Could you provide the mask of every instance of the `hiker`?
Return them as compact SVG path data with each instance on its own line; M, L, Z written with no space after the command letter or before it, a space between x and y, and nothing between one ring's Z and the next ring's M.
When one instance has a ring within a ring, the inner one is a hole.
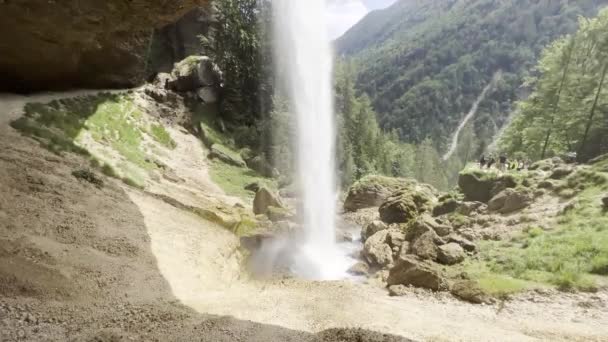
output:
M505 171L506 169L507 161L507 157L503 154L501 154L499 158L499 162L498 167L500 171Z
M480 169L483 169L487 162L486 157L485 159L485 155L482 155L479 161Z
M487 169L490 169L495 162L496 162L494 158L495 157L491 157L489 161L487 163Z

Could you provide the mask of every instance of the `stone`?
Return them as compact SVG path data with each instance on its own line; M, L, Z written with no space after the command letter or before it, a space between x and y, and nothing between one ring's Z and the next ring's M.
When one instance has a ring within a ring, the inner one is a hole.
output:
M565 166L561 166L554 169L550 177L552 179L558 180L566 177L573 173L574 169L570 166L564 165Z
M367 238L371 236L380 231L388 229L387 225L381 221L377 220L371 222L371 223L364 227L361 233L361 239L364 243L367 239Z
M175 64L174 68L171 74L172 78L168 83L169 89L179 92L197 91L201 88L211 86L219 86L222 81L222 74L217 65L216 66L208 56L190 56Z
M540 182L539 181L538 188L543 189L545 189L550 190L555 188L555 185L553 181L549 180L544 180Z
M522 189L512 189L510 188L503 191L491 199L488 205L488 210L498 212L502 214L506 214L514 212L522 209L526 207L530 204L532 200L532 196L530 191Z
M477 214L482 213L487 209L487 205L485 203L479 202L462 202L457 211L460 214L466 216L472 216L473 214Z
M400 248L405 241L405 233L399 229L391 228L389 230L388 228L387 238L387 242L393 249L396 248L398 252Z
M209 156L212 159L218 159L227 164L232 165L238 167L246 167L245 161L241 158L239 154L233 152L229 149L221 144L216 143L212 145L211 150Z
M407 256L405 257L401 257L395 262L395 266L390 269L387 283L389 286L396 285L411 285L417 287L424 288L436 291L444 290L448 288L448 283L442 272L438 269L434 263L427 261L421 260L413 256Z
M603 208L606 210L608 210L608 195L605 195L602 199Z
M452 231L452 229L449 225L441 223L432 217L428 215L421 215L409 224L407 229L406 236L406 241L411 241L424 233L428 231L432 231L439 236L445 236L449 235Z
M369 266L367 263L363 262L357 262L357 263L349 268L347 272L352 275L359 276L369 276Z
M464 250L468 252L472 252L472 253L477 251L477 247L475 243L472 242L466 238L459 235L453 234L449 236L446 239L450 244L451 242L456 243L461 246Z
M445 265L452 265L457 264L465 260L465 252L463 248L458 244L454 242L452 242L438 247L438 261Z
M253 203L253 211L255 215L264 214L268 213L268 207L285 208L281 201L279 197L275 195L266 187L262 186L256 193Z
M413 182L411 180L371 175L369 176L365 176L350 187L346 198L344 202L344 209L351 212L361 209L380 206L391 194L400 188L405 184Z
M480 287L477 282L470 280L459 280L452 284L450 292L456 297L474 304L490 303L490 298Z
M446 200L441 202L436 206L433 208L432 215L436 217L444 215L455 212L459 207L461 202L457 201L456 199L450 198Z
M393 285L388 287L389 296L395 297L399 296L403 296L407 294L408 293L408 289L406 286L402 285Z
M369 237L365 243L363 250L363 254L370 264L375 266L386 267L393 263L392 250L387 242L388 232L387 230L382 230Z
M213 104L218 102L219 98L219 92L217 88L213 86L206 86L204 87L199 89L197 92L198 97L205 103L209 104Z
M517 186L517 181L512 175L506 174L498 176L493 173L485 172L481 170L473 170L460 173L458 181L459 188L465 197L465 201L487 203L491 198L505 189L512 188Z
M411 254L413 254L425 260L436 260L438 256L438 247L436 243L436 239L437 237L434 231L428 231L417 238L411 242L409 246L410 248L409 250Z
M434 190L429 189L429 187L421 184L413 184L394 193L380 206L379 211L380 217L382 221L389 224L396 223L407 223L414 219L421 214L426 212L430 212L436 202L436 198L434 194Z

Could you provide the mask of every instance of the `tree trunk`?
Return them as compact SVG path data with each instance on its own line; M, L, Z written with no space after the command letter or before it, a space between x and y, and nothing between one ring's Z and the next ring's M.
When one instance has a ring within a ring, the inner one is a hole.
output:
M592 125L596 110L599 97L602 89L606 74L608 70L608 62L604 64L598 88L587 122L584 134L582 140L580 148L578 154L579 159L585 151L586 143L588 138L588 134Z
M553 108L550 124L545 138L543 147L541 155L541 159L545 159L546 152L550 139L553 129L554 119L556 114L559 107L559 103L562 90L566 80L574 47L574 40L573 37L568 50L567 58L563 73L558 90Z

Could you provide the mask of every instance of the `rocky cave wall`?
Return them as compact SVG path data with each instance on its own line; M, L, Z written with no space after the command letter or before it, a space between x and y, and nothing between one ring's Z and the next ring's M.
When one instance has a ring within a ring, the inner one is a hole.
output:
M199 34L197 30L205 30L204 24L198 19L209 0L72 0L67 1L47 0L0 0L0 91L27 92L46 90L58 90L74 88L108 88L129 87L141 84L146 78L175 61L193 49L193 40ZM151 62L154 37L160 34L165 37L162 41L174 50L169 57L161 55L159 60ZM185 16L185 23L171 25Z

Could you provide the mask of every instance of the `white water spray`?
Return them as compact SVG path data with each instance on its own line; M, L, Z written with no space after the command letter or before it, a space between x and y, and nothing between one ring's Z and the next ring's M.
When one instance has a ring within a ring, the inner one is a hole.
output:
M297 147L298 179L302 200L300 211L304 228L303 234L296 243L291 269L298 275L307 278L325 280L345 277L348 262L336 245L335 236L335 215L336 215L334 150L335 136L332 93L332 66L333 60L327 26L325 0L273 0L277 69L285 82L297 125Z

